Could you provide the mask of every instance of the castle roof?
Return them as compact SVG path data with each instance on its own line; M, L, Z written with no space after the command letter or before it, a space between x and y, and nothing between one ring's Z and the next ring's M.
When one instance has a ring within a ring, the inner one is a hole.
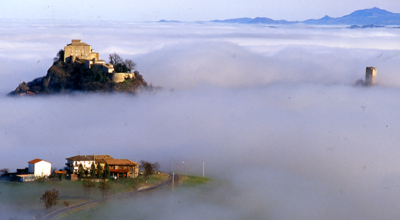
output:
M72 43L71 44L67 44L67 46L91 46L85 43L81 42L81 40L72 40Z

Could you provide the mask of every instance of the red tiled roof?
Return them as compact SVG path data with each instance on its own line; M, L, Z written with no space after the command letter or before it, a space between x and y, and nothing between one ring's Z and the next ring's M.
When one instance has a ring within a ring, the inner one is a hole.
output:
M55 174L66 174L66 171L55 171Z
M127 166L138 166L138 163L131 161L127 159L106 159L105 161L110 165Z
M35 159L28 162L29 163L34 164L40 162L40 161L44 161L50 163L50 162L40 159L36 159L38 158Z
M35 159L28 162L29 163L34 164L38 162L42 161L42 159Z

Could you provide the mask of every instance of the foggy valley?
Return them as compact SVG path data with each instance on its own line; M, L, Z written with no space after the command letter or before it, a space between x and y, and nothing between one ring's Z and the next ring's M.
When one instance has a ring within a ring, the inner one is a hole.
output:
M63 169L67 157L82 154L109 154L118 158L145 160L160 163L163 171L171 171L171 160L188 162L188 174L201 175L204 158L206 175L222 183L190 190L178 188L175 192L165 191L146 194L106 204L107 212L98 207L88 209L94 219L129 219L133 213L117 210L133 210L140 219L398 219L400 215L399 131L400 53L400 28L349 29L344 26L309 26L303 25L281 26L198 23L117 22L88 22L44 20L1 19L0 55L2 62L0 88L0 147L0 168L24 168L29 160L39 158L49 161L58 169ZM103 94L99 93L26 97L11 97L5 96L20 84L45 75L59 49L63 48L72 39L79 39L91 45L101 58L108 61L108 55L114 52L137 63L137 69L147 82L164 88L161 92L130 95L117 93ZM0 188L0 213L4 216L32 219L28 213L10 206L1 197L5 190ZM377 67L377 84L373 86L355 86L356 80L364 79L366 66Z

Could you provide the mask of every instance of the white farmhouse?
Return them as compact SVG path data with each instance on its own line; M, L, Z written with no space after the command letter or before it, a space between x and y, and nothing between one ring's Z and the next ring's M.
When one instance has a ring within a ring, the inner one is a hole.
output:
M90 171L92 163L94 163L96 166L98 162L99 162L106 159L113 159L111 156L107 155L77 155L79 156L75 156L67 158L66 157L67 163L65 163L67 167L67 171L71 174L75 173L76 174L78 173L79 165L82 164L83 168L86 170Z
M51 163L47 161L40 159L35 159L28 162L28 173L33 174L35 178L40 177L50 176L51 174Z

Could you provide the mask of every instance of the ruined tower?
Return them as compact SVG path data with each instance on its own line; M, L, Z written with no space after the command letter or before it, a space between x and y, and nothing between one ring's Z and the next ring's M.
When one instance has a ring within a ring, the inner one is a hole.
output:
M377 71L375 67L367 67L366 70L365 81L365 85L374 85L376 82L376 75Z

